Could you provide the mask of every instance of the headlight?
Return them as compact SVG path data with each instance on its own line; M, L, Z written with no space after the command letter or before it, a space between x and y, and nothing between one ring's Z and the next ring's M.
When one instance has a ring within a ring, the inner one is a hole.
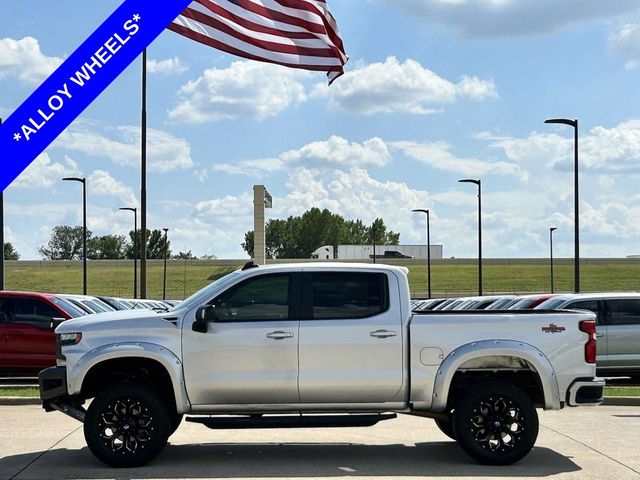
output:
M64 346L67 345L74 345L78 344L81 340L82 338L82 334L80 333L61 333L63 334L59 334L59 339L60 345Z

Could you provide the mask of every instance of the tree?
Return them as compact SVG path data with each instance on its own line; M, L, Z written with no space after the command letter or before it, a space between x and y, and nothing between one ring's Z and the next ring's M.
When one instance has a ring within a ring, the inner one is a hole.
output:
M10 242L6 242L8 243L5 243L3 248L4 258L6 260L19 260L20 256L20 255Z
M88 244L88 258L93 259L124 259L128 243L124 235L106 235L104 236L91 238Z
M75 227L65 226L57 226L53 228L49 242L38 249L43 258L50 260L73 260L82 258L83 248L83 227L79 226ZM90 231L87 231L87 244L92 236Z
M184 252L180 251L178 254L173 256L174 259L197 259L197 257L193 255L191 250L187 251L189 252Z
M157 229L151 231L147 229L147 233L146 237L147 241L147 259L163 259L165 255L165 248L164 231ZM134 232L130 230L129 234L130 244L129 242L126 248L126 258L132 259L134 251L133 245L134 239ZM140 251L141 231L136 231L137 236L136 245L138 249L137 258L140 258ZM167 257L171 258L171 242L167 239Z
M399 234L387 230L382 219L376 219L371 227L367 227L361 220L345 220L342 216L332 213L326 209L313 208L298 217L290 217L285 220L273 219L268 221L266 225L266 258L308 258L314 250L323 245L333 245L335 250L339 244L370 244L373 240L372 231L377 244L397 245L399 241ZM254 231L248 231L245 235L242 247L250 257L254 257Z

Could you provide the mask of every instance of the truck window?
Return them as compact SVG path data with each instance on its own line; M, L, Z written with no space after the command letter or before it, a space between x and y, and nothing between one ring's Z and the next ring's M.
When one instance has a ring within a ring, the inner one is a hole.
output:
M313 307L312 311L313 319L354 319L370 317L386 311L389 307L387 278L385 274L379 273L337 272L326 273L314 272L312 278Z
M223 293L213 301L219 322L235 322L282 320L289 320L290 274L281 274L279 275L264 275L249 279Z
M571 303L564 308L569 309L574 309L587 310L596 313L596 324L601 325L602 321L601 314L597 300L586 300L584 301L580 301Z
M640 300L632 299L620 299L618 300L606 300L608 311L608 325L627 325L640 324Z
M0 323L12 323L14 319L14 314L13 312L14 308L14 304L13 299L9 298L0 298Z
M39 300L26 298L14 298L14 313L15 317L14 322L17 324L26 324L45 329L50 329L53 318L63 318L63 315L45 302Z

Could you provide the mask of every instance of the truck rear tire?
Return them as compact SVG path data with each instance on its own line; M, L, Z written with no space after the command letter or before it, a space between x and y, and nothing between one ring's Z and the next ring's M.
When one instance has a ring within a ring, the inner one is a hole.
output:
M98 394L88 408L84 424L85 439L90 450L99 460L113 467L136 467L144 465L155 458L165 446L172 427L172 419L169 407L161 400L161 396L153 389L143 385L126 384L108 387Z
M466 453L480 463L491 465L506 465L514 463L527 455L534 445L538 434L538 416L532 401L523 391L511 384L503 382L488 382L477 385L465 392L456 405L453 420L454 433L459 444Z

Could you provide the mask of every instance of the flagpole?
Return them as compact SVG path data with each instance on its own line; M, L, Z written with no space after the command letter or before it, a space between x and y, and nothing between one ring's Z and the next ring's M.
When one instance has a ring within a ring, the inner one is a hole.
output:
M0 266L0 291L4 289L4 281L5 277L4 266L4 213L3 196L4 192L0 190L0 245L1 249ZM2 118L0 118L0 127L2 124Z
M142 101L141 124L141 215L140 238L140 299L147 299L146 285L147 275L146 261L147 257L146 249L147 213L146 171L147 167L146 149L147 139L147 52L145 48L142 57Z

